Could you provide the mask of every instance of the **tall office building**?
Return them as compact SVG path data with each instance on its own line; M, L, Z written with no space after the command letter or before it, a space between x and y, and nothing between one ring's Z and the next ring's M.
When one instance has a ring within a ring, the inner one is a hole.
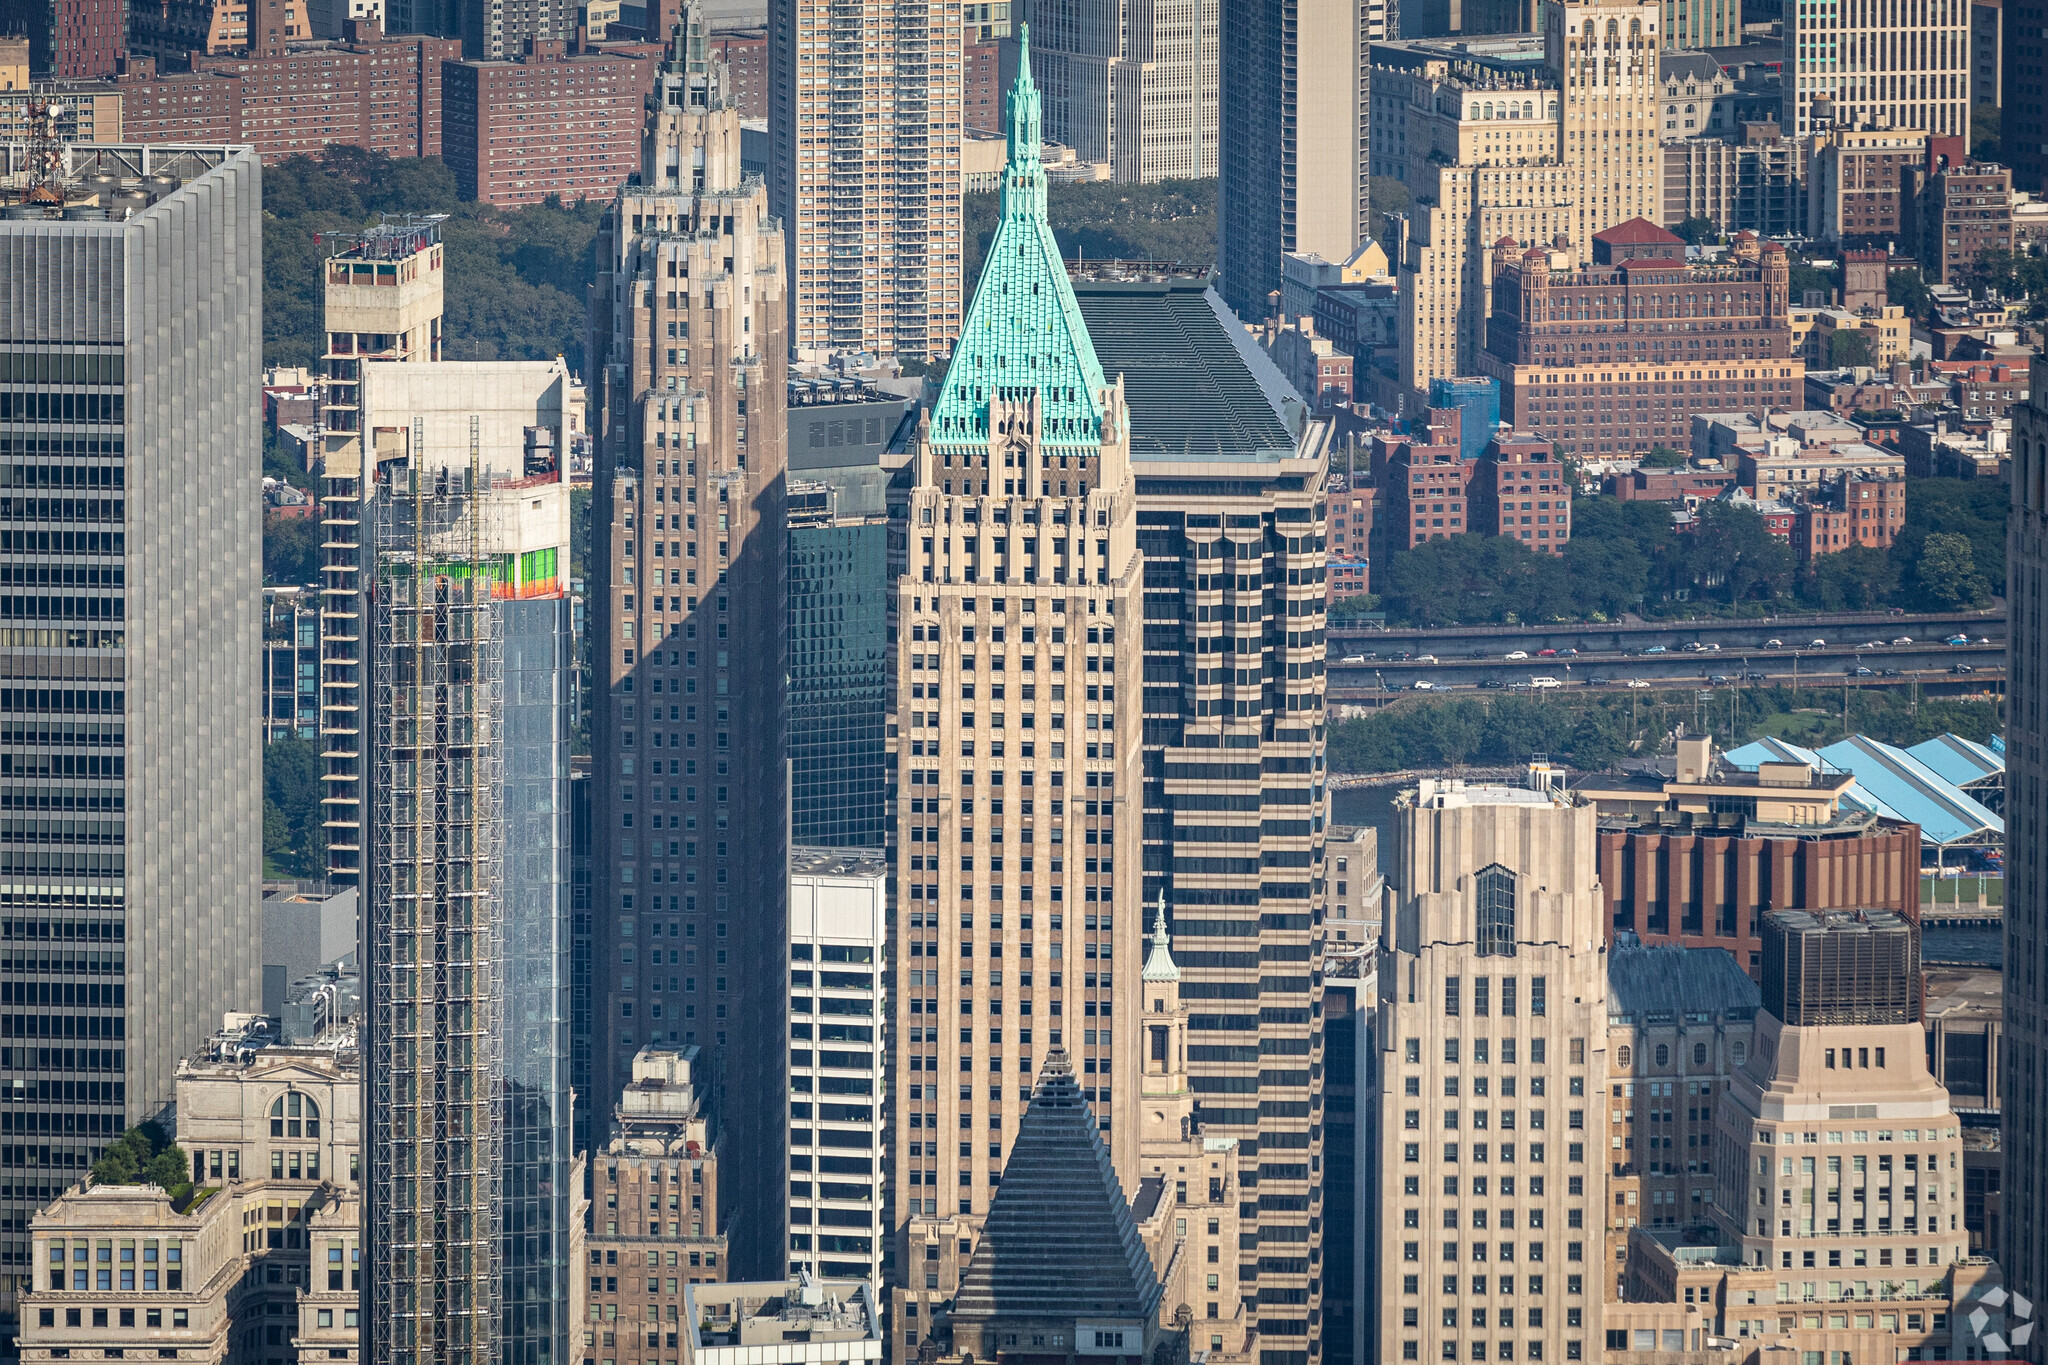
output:
M259 162L246 147L68 147L62 165L24 193L18 183L0 233L0 312L8 337L0 356L0 566L0 713L7 723L0 825L0 1081L8 1098L0 1161L0 1314L29 1274L29 1215L80 1177L111 1140L173 1099L174 1066L216 1029L222 1011L260 1005L260 448L261 247Z
M1302 402L1201 277L1141 281L1081 277L1074 289L1105 373L1120 374L1128 397L1139 545L1144 554L1142 854L1144 904L1168 905L1190 1045L1186 1066L1204 1139L1236 1141L1242 1177L1260 1191L1234 1266L1244 1296L1221 1324L1225 1356L1256 1350L1265 1365L1320 1359L1327 1300L1351 1293L1325 1279L1324 1139L1321 923L1326 802L1321 613L1324 605L1323 514L1330 422L1308 419Z
M952 1292L970 1249L1018 1132L1038 1064L1053 1048L1067 1051L1126 1191L1135 1189L1138 968L1142 942L1139 863L1141 598L1128 406L1097 358L1047 220L1039 100L1025 40L1006 111L1009 160L996 235L958 348L918 440L903 527L905 565L893 588L897 989L893 999L895 1158L891 1196L900 1248L944 1242L950 1254L896 1291L899 1330L921 1329Z
M1784 65L1780 124L1787 134L1807 135L1831 127L1854 130L1917 130L1935 137L1971 138L1971 7L1967 0L1925 0L1921 3L1901 3L1897 0L1819 0L1784 16Z
M788 969L791 988L788 1186L789 1274L883 1282L890 1226L884 1123L887 1077L885 1033L888 925L887 865L881 850L796 848L791 849Z
M594 491L592 630L597 695L593 705L595 980L595 1083L600 1094L622 1089L633 1054L645 1045L703 1047L707 1089L734 1145L750 1157L721 1167L738 1274L783 1274L781 1156L787 1136L778 1107L757 1102L784 1089L786 599L785 444L787 321L782 235L759 179L741 173L741 122L724 63L707 53L707 21L694 7L674 40L649 102L641 171L609 211L597 237L598 280L592 294L593 430L600 443ZM683 967L679 992L650 970L654 952Z
M1079 159L1109 165L1117 182L1129 183L1173 177L1214 177L1217 173L1217 142L1220 0L1145 0L1129 6L1040 6L1034 60L1045 108L1047 137L1072 148Z
M946 352L960 332L962 305L962 145L964 66L960 15L945 6L884 4L882 0L824 6L808 0L771 0L769 11L770 123L769 194L773 212L782 221L787 255L790 344L805 353L865 352L919 359Z
M1524 37L1485 43L1396 42L1374 46L1375 89L1387 111L1375 149L1375 171L1406 183L1415 200L1388 252L1399 260L1401 380L1419 398L1434 380L1478 373L1490 303L1491 261L1487 248L1504 237L1547 245L1562 237L1581 265L1591 262L1594 234L1634 218L1657 222L1662 209L1662 161L1657 121L1662 14L1658 0L1544 0L1540 40Z
M361 392L363 365L374 360L429 362L441 359L443 299L443 251L438 232L445 215L387 216L374 229L336 238L343 248L322 265L327 346L322 364L327 378L321 432L323 524L320 605L320 736L323 764L322 807L329 879L355 885L362 875L365 734L363 689L368 661L363 592L366 516L376 477L375 467L366 467Z
M1268 294L1282 288L1282 258L1291 253L1315 253L1330 261L1348 260L1358 243L1376 233L1369 223L1370 100L1368 46L1387 21L1368 0L1259 0L1220 7L1218 242L1221 296L1242 319L1259 319L1268 315Z
M1398 799L1391 904L1379 954L1377 1044L1377 1343L1367 1343L1372 1359L1596 1360L1601 1353L1607 1158L1598 1141L1589 1146L1587 1116L1605 1106L1608 981L1593 809L1563 794L1427 778Z
M2048 888L2039 841L2031 836L2048 810L2048 769L2041 757L2044 736L2042 679L2048 676L2048 635L2037 622L2048 586L2048 387L2048 361L2037 355L2031 365L2028 401L2013 409L2012 505L2009 532L2008 601L2013 623L2008 656L2015 678L2009 710L2005 817L2009 828L2029 833L2013 842L2008 860L2004 966L2004 1029L1999 1060L2004 1097L2001 1111L2007 1172L2002 1195L2004 1240L1997 1253L2013 1288L2038 1303L2048 1301L2048 1031Z
M849 389L799 380L791 384L788 490L788 571L790 840L797 845L858 849L886 844L889 764L885 709L891 650L888 640L889 577L888 494L914 439L916 405L907 399L881 397L856 384Z
M367 510L373 586L363 618L370 624L365 706L369 778L366 912L363 923L368 1055L366 1342L395 1363L488 1359L547 1365L567 1359L572 1145L569 1064L571 626L564 574L569 548L568 495L557 457L567 374L559 361L366 365L360 398L380 477Z

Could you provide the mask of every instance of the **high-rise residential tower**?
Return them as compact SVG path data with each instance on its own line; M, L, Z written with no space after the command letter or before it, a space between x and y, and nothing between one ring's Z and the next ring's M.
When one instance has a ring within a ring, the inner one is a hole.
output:
M1033 54L1045 106L1047 136L1073 149L1078 158L1111 166L1115 180L1127 183L1174 177L1213 177L1217 174L1219 0L1148 0L1129 6L1040 6Z
M1971 7L1967 0L1819 0L1785 16L1784 71L1780 125L1787 134L1808 135L1828 128L1917 130L1934 137L1971 138Z
M2048 633L2037 623L2048 585L2048 388L2048 360L2036 356L2031 367L2028 401L2013 410L2012 502L2009 525L2008 600L2014 624L2007 657L2016 676L2009 705L2005 819L2011 829L2030 831L2028 838L2014 840L2008 860L2004 969L2004 1031L2000 1052L2003 1135L2008 1174L2002 1195L2004 1240L1997 1253L2013 1288L2036 1302L2048 1301L2048 1032L2048 882L2039 841L2030 836L2048 810L2048 769L2041 757L2044 735L2042 679L2048 676Z
M322 265L327 342L322 364L327 378L321 432L323 523L320 602L320 733L323 767L322 808L329 879L345 884L357 883L362 874L367 642L363 600L367 509L376 481L373 455L367 468L361 394L363 365L374 360L429 362L441 359L444 274L439 225L445 215L386 216L379 225L343 239L345 246Z
M1007 101L1008 156L999 223L966 325L934 407L919 434L904 525L905 565L894 587L895 907L893 1235L945 1255L897 1290L896 1331L920 1331L953 1291L1019 1130L1039 1061L1064 1048L1127 1192L1136 1187L1138 987L1142 933L1139 881L1141 587L1128 406L1096 356L1046 217L1039 94L1032 80L1028 32L1020 32L1020 70Z
M1376 1172L1377 1275L1375 1360L1444 1359L1591 1360L1601 1354L1607 1154L1588 1134L1587 1113L1605 1107L1608 980L1593 808L1561 793L1429 779L1397 800L1392 896L1378 957Z
M381 363L364 366L361 398L380 476L366 510L369 646L365 685L368 785L363 951L366 1005L366 1340L376 1358L397 1362L498 1361L548 1365L567 1359L573 1158L569 1069L570 837L569 757L574 649L565 579L570 515L560 464L568 374L560 362Z
M759 1102L784 1090L786 550L785 491L787 320L782 232L760 179L741 172L741 120L723 62L708 53L707 20L693 7L678 27L649 103L640 175L622 191L599 232L591 320L593 430L600 443L594 493L592 632L597 694L593 707L595 981L595 1083L601 1095L619 1091L641 1046L701 1047L712 1105L744 1159L721 1167L736 1273L780 1276L784 1270L781 1158L788 1133L777 1106Z
M1658 126L1662 6L1654 0L1543 0L1539 39L1504 39L1494 45L1392 42L1374 48L1375 92L1407 125L1399 136L1389 123L1376 148L1375 173L1401 179L1416 197L1400 232L1388 245L1401 279L1400 354L1402 383L1420 398L1433 380L1477 374L1490 302L1491 246L1505 236L1527 243L1554 244L1561 237L1581 265L1592 262L1593 235L1634 218L1658 222L1662 209L1662 162Z
M944 5L863 0L826 6L809 0L772 0L769 6L770 108L769 192L774 214L782 221L788 273L789 343L803 353L868 352L919 359L946 352L960 331L962 304L962 147L963 52L960 14Z
M1222 1357L1256 1349L1265 1365L1320 1360L1329 1298L1351 1292L1324 1277L1322 969L1318 929L1324 902L1323 515L1330 423L1314 419L1260 348L1251 343L1203 277L1137 281L1103 275L1074 281L1104 371L1121 375L1129 398L1139 545L1145 556L1142 718L1143 899L1169 907L1190 1045L1186 1066L1203 1139L1237 1144L1240 1178L1260 1192L1232 1266L1243 1293L1208 1333L1223 1335Z
M1218 244L1221 296L1242 319L1260 319L1268 314L1268 294L1281 288L1282 258L1290 253L1314 253L1334 262L1348 259L1357 243L1375 233L1369 225L1370 106L1368 45L1386 26L1385 13L1364 0L1254 0L1220 7Z
M0 1170L0 1313L29 1273L29 1215L80 1178L112 1139L172 1100L175 1065L218 1027L221 1010L260 1006L260 523L261 184L257 157L244 147L72 147L25 192L18 181L0 235L0 480L0 710L7 724L0 786L0 1001L0 1082L9 1098Z

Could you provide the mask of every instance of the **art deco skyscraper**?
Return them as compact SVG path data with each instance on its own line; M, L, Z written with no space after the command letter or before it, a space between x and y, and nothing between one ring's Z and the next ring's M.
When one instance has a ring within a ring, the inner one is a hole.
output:
M873 0L772 0L769 6L770 93L770 201L786 237L792 346L821 355L850 350L920 359L947 350L961 328L963 35L957 10L926 0L902 4Z
M1397 801L1392 900L1379 948L1375 1134L1377 1285L1378 1342L1366 1344L1371 1359L1596 1360L1601 1352L1607 1152L1589 1141L1586 1114L1603 1108L1608 989L1594 809L1548 792L1427 779Z
M2011 628L2009 659L2014 681L2008 711L2006 818L2009 829L2026 833L2012 841L2008 858L2004 970L2005 1037L2001 1046L2003 1142L2009 1164L2004 1190L2004 1240L1997 1253L2012 1288L2037 1303L2048 1299L2048 1031L2048 875L2044 875L2041 841L2034 836L2048 810L2048 768L2041 756L2048 729L2043 720L2044 679L2048 679L2048 635L2040 624L2040 611L2048 585L2048 388L2048 362L2036 355L2031 368L2028 401L2013 410L2012 503L2009 522L2008 593Z
M1971 6L1967 0L1817 0L1785 16L1784 75L1780 123L1787 134L1807 135L1825 128L1918 130L1935 137L1971 138Z
M1314 252L1338 262L1375 230L1367 225L1370 148L1369 43L1386 18L1366 0L1250 0L1221 6L1218 217L1220 293L1242 319L1266 317L1269 292L1280 289L1282 257L1291 252Z
M921 1330L952 1291L1018 1131L1038 1064L1055 1047L1068 1051L1126 1190L1135 1189L1138 977L1143 939L1139 889L1139 662L1143 627L1128 414L1121 385L1102 371L1047 221L1039 94L1032 81L1028 30L1020 29L1020 70L1007 102L1008 157L998 229L959 345L918 443L905 523L905 569L895 585L895 795L894 1188L900 1266L913 1245L945 1254L898 1292L898 1330Z
M785 972L786 308L783 239L760 178L742 174L740 115L723 62L707 53L707 22L694 6L676 31L650 100L640 173L622 191L597 237L598 279L592 295L593 427L601 444L594 494L593 635L598 692L593 718L595 978L601 982L593 1070L600 1095L618 1093L643 1045L704 1048L713 1105L743 1160L724 1165L720 1208L732 1216L734 1275L779 1278L784 1272L780 1171L786 1124L767 1098L783 1092Z
M0 1167L0 1312L29 1276L28 1217L82 1175L102 1147L172 1099L174 1066L217 1028L222 1010L260 1006L260 527L257 509L262 276L260 166L246 147L73 147L34 189L14 192L0 234L0 485L0 712L6 723L0 833L0 987L0 1082L9 1098Z

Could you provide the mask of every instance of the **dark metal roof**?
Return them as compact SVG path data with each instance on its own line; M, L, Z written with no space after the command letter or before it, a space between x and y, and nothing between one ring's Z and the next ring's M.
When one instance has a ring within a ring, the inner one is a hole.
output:
M1688 948L1675 945L1645 946L1631 937L1616 943L1609 956L1610 1013L1645 1020L1660 1017L1712 1016L1753 1014L1761 1004L1761 990L1729 951L1719 948Z
M954 1303L956 1317L988 1319L1024 1316L1153 1318L1162 1290L1066 1053L1056 1050L1048 1056Z
M1076 278L1074 292L1105 375L1112 383L1122 375L1130 415L1132 460L1200 460L1269 461L1291 457L1298 446L1294 434L1307 412L1303 401L1201 276L1181 276L1146 280Z

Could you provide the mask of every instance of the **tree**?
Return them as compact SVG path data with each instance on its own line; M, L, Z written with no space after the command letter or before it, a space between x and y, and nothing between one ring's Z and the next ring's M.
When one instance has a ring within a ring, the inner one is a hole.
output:
M1686 455L1668 446L1660 444L1652 447L1640 462L1642 467L1659 469L1682 468L1687 464Z
M1915 574L1921 597L1938 609L1980 608L1989 602L1991 594L1989 582L1977 571L1971 541L1962 534L1936 532L1925 538Z
M322 523L318 517L296 517L266 516L263 528L263 563L265 583L270 586L300 586L318 582L320 570L320 548L323 537Z
M1386 214L1406 212L1411 202L1410 190L1402 181L1390 177L1374 176L1369 181L1369 232L1377 234L1384 233L1383 219Z
M1721 231L1712 218L1702 216L1689 217L1671 230L1691 245L1706 245L1720 242Z
M1933 305L1933 292L1925 282L1918 267L1890 272L1887 278L1887 300L1890 304L1904 308L1909 318L1918 319L1924 317Z
M1836 368L1845 368L1872 365L1874 349L1869 335L1863 328L1835 330L1830 339L1830 361Z
M1791 548L1771 534L1762 516L1752 508L1717 500L1702 505L1688 552L1681 561L1689 585L1732 604L1753 600L1767 601L1788 591L1797 567Z
M190 1158L182 1148L170 1141L170 1136L155 1121L146 1121L124 1133L107 1147L90 1171L93 1183L115 1185L154 1184L181 1200L191 1190Z
M1900 570L1901 596L1896 605L1913 605L1928 601L1920 596L1919 564L1926 539L1935 532L1959 534L1968 538L1976 571L1990 584L2002 585L2006 578L2006 550L2009 495L2003 485L1995 481L1928 479L1907 482L1907 508L1905 520L1892 546L1891 557Z
M318 876L325 862L325 837L321 804L321 763L315 741L278 738L264 748L265 815L265 860L285 876Z
M1788 286L1790 299L1796 304L1803 300L1808 291L1818 291L1822 296L1824 302L1831 302L1837 295L1839 286L1837 273L1833 267L1821 268L1802 262L1793 262L1789 268Z
M1866 545L1852 545L1838 551L1818 556L1813 562L1801 593L1816 605L1827 611L1855 610L1863 611L1880 609L1891 602L1898 589L1899 569L1887 553Z

